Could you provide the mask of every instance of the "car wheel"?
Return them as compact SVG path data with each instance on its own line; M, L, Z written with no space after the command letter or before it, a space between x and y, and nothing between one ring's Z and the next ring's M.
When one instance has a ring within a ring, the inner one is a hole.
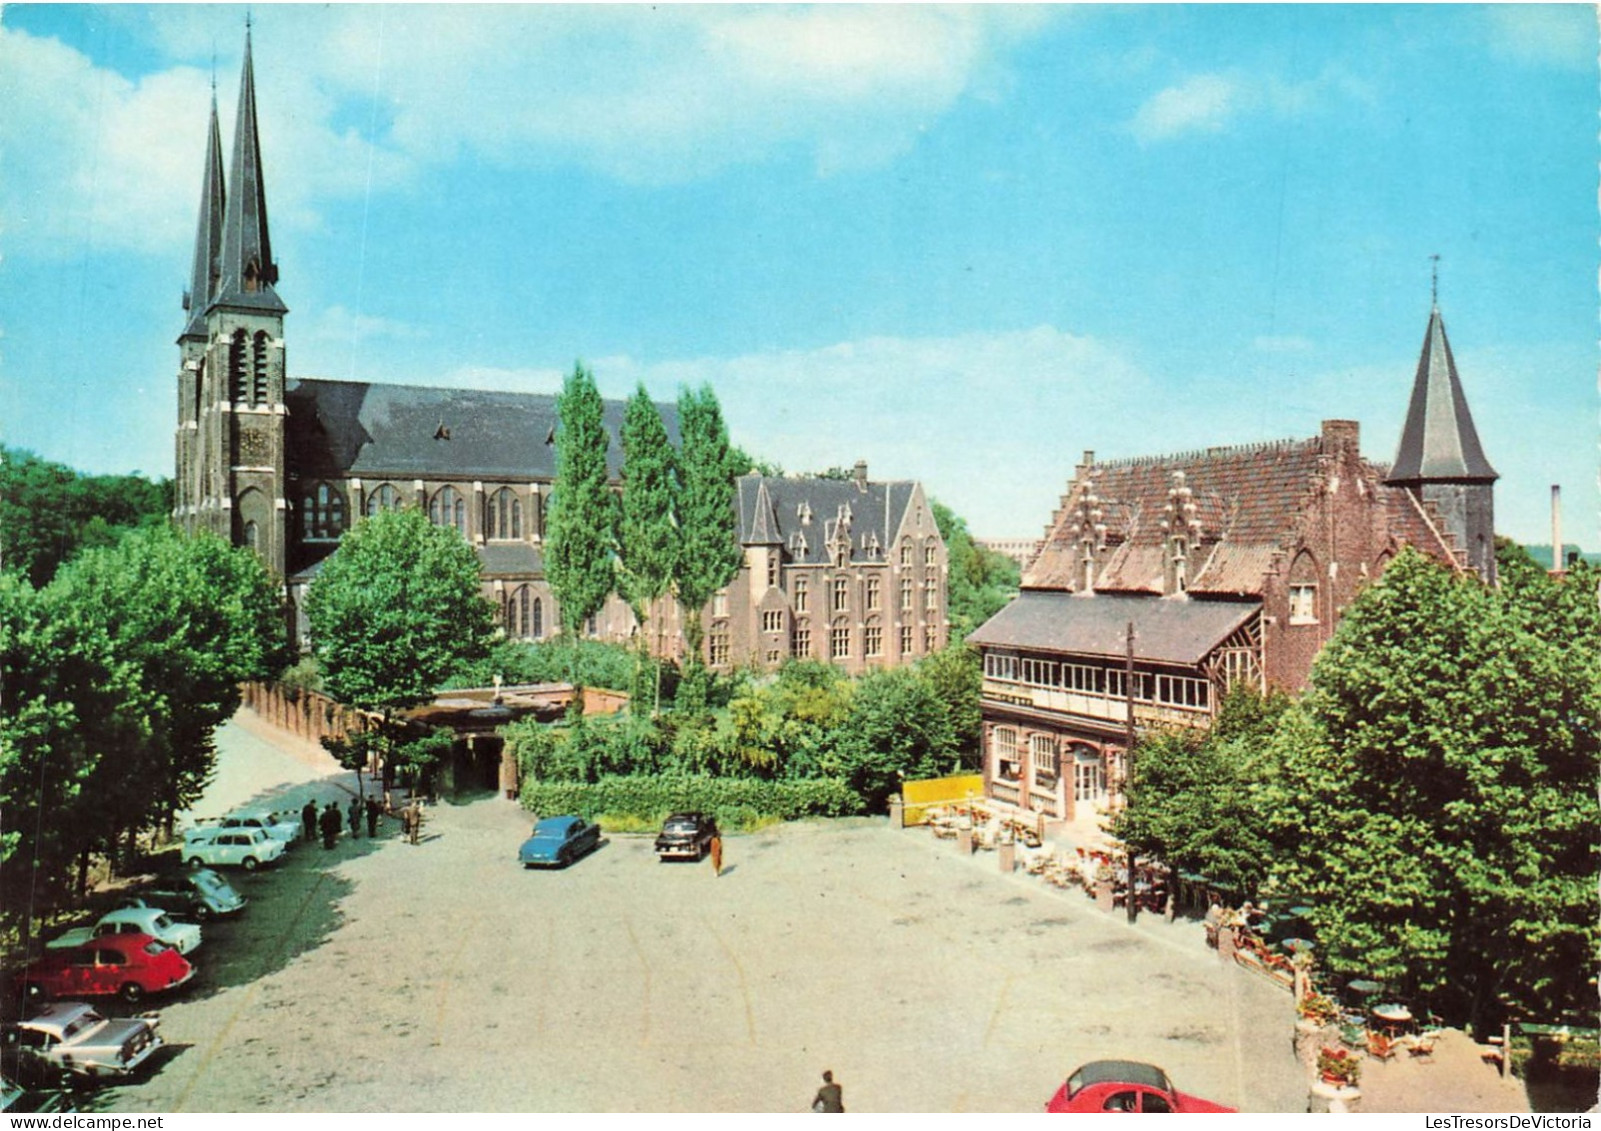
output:
M252 856L247 856L241 862L242 867L247 871L254 871L258 866L258 862L256 858Z
M204 862L200 856L193 856L186 862L191 869L198 869L204 866Z
M195 904L190 907L190 912L197 921L204 921L210 918L211 914L210 908L204 904Z
M136 1004L141 1001L144 995L144 989L137 983L130 982L123 985L119 991L119 995L123 1001L129 1004Z

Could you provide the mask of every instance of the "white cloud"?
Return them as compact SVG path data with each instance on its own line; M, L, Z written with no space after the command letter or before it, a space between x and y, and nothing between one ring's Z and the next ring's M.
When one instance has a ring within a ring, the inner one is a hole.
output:
M1215 74L1193 76L1176 86L1168 87L1150 98L1138 111L1133 122L1134 133L1142 142L1160 141L1188 132L1219 132L1241 106L1241 89L1238 80Z
M1489 36L1494 49L1531 64L1594 68L1598 52L1598 11L1593 5L1573 4L1491 4L1485 10L1489 20Z

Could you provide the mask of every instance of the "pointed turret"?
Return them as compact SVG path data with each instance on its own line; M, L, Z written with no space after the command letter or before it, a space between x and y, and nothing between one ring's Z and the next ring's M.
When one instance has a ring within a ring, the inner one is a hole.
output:
M1436 299L1433 304L1397 455L1385 483L1407 489L1422 503L1431 506L1464 555L1464 563L1489 583L1495 582L1493 486L1499 476L1485 456L1461 385Z
M186 339L203 341L207 338L206 312L216 296L221 267L222 236L225 210L225 194L217 104L214 89L211 107L209 132L203 174L203 184L198 218L190 290L185 294L184 307L189 314L180 342Z
M279 273L272 259L257 121L250 34L247 30L237 117L225 213L219 286L212 305L235 309L282 314L288 311L273 289Z
M750 534L745 540L747 545L781 545L782 541L774 508L764 480L759 480Z

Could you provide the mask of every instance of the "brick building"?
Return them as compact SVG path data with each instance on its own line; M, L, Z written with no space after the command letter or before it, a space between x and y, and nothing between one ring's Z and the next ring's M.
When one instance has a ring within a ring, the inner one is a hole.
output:
M986 792L998 800L1060 819L1073 819L1081 805L1105 804L1116 793L1123 773L1131 707L1136 733L1163 726L1208 726L1226 690L1236 683L1299 690L1349 602L1406 544L1493 582L1493 483L1497 475L1482 454L1436 304L1430 317L1405 428L1393 469L1362 457L1357 422L1326 420L1317 438L1104 462L1087 452L1023 577L1020 596L968 638L982 652Z

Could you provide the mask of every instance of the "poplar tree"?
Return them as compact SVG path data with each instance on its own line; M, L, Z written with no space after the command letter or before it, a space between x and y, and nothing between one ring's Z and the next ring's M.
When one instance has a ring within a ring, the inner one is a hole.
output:
M615 586L616 500L609 487L607 465L608 436L603 422L603 404L592 375L580 362L566 379L558 399L557 470L548 516L545 555L546 573L557 600L562 631L573 639L575 647L583 621L599 612Z
M744 470L730 445L716 396L708 384L697 390L682 389L679 400L680 452L680 486L678 504L679 542L673 573L678 599L684 610L688 662L700 665L703 634L702 612L708 600L736 577L744 558L737 536L734 479Z
M670 590L676 541L674 455L660 412L641 383L627 403L621 433L623 454L621 498L617 545L617 579L619 591L629 605L639 630L640 656L646 647L645 626L654 604ZM636 686L640 664L636 657Z

